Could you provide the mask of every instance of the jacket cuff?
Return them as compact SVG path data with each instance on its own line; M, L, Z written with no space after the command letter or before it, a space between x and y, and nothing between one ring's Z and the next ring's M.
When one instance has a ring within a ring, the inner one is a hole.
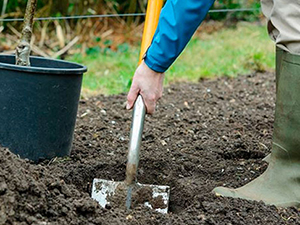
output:
M156 72L160 73L164 73L168 68L169 67L164 67L159 64L158 62L149 55L145 55L144 60L144 61L149 68Z

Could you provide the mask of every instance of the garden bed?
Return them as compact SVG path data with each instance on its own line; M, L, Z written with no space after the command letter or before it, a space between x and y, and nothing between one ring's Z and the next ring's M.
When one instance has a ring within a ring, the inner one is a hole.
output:
M163 99L160 101L155 115L146 118L142 145L138 179L140 183L167 185L171 187L168 215L156 213L142 206L130 211L120 208L103 209L90 198L91 184L94 177L111 180L122 181L125 177L126 158L131 120L131 112L125 110L126 95L108 96L99 96L88 99L82 99L80 103L72 152L70 157L53 159L36 165L26 160L19 159L3 147L0 151L0 224L37 224L41 225L86 224L238 224L300 224L299 213L297 208L277 209L273 206L267 206L261 202L253 202L244 200L216 197L211 192L214 187L219 186L237 187L246 183L258 176L266 169L267 163L261 160L270 152L274 117L275 83L273 73L260 73L231 79L223 78L212 80L203 80L195 84L177 84L165 88Z

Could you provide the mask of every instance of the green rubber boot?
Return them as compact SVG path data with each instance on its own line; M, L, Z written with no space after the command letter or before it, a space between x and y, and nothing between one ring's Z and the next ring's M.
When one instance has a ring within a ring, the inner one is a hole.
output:
M277 47L276 50L276 73L275 71L276 77L276 91L278 88L278 81L280 74L281 67L282 57L284 51L281 49ZM267 156L262 159L264 161L268 163L269 163L271 158L271 154L270 152Z
M276 76L277 80L276 87L276 100L275 115L273 139L272 152L267 170L257 178L244 186L236 189L232 189L221 187L217 187L212 191L217 195L227 197L240 198L250 200L262 201L267 204L274 205L278 207L300 206L300 55L294 55L281 50L277 50L277 54L282 54L280 62L277 61L277 68L279 68Z

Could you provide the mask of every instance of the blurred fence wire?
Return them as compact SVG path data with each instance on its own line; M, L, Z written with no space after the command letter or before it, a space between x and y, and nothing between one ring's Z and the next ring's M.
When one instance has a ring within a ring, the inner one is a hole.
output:
M49 17L45 17L35 18L36 21L55 20L63 20L78 19L97 18L101 18L120 17L133 17L144 16L147 14L143 13L127 13L125 14L112 14L92 15L87 15L67 16ZM260 11L260 8L242 8L238 9L214 9L209 11L209 13L218 13L235 12L239 12L256 11ZM0 22L8 22L23 21L23 18L7 18L1 19L0 17Z

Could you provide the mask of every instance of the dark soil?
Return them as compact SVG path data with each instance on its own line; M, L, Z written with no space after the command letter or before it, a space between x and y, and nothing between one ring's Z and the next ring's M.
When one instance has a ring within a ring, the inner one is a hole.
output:
M2 147L0 151L0 224L36 224L41 225L90 224L229 224L300 224L299 213L297 208L277 209L273 206L267 206L261 202L253 202L244 200L216 197L210 192L215 186L237 187L246 183L258 176L265 170L267 165L262 159L270 152L273 120L275 91L274 74L265 73L240 77L236 79L222 78L214 80L203 80L195 84L179 84L166 88L155 115L147 117L143 136L138 179L140 183L167 185L171 187L169 214L165 215L159 214L141 206L130 211L120 208L103 209L90 198L91 184L94 177L111 180L122 181L125 177L126 158L131 119L131 113L124 109L126 94L110 97L100 96L89 99L81 100L79 109L73 149L70 157L53 159L36 165L28 161L20 159Z

